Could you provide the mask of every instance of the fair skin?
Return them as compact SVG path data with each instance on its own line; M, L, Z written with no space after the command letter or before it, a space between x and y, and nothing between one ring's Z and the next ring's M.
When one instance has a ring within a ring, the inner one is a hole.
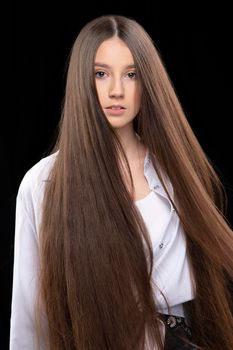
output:
M116 132L124 148L129 163L133 178L134 188L132 195L135 201L144 197L149 193L148 184L144 176L144 169L143 169L146 150L145 146L140 142L133 129L133 120L139 112L141 100L141 86L134 63L133 57L128 47L122 40L115 36L104 41L98 48L95 59L95 79L97 92L100 103L106 117ZM126 181L128 187L129 185L129 179L126 174Z

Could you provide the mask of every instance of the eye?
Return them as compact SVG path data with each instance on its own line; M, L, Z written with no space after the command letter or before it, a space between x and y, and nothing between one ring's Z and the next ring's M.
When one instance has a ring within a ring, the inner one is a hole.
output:
M127 73L127 76L131 79L136 79L137 77L137 76L136 72L131 72Z
M98 78L103 78L107 75L106 74L104 71L96 71L95 73L95 77Z

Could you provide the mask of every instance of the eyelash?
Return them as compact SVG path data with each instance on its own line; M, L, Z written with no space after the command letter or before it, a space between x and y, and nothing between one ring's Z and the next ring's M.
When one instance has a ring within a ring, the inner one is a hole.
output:
M100 79L104 78L107 73L106 73L103 71L96 71L95 74L96 78ZM138 78L137 77L137 76L136 72L129 72L128 74L127 72L128 77L133 80L134 79ZM129 77L129 74L133 74L133 77ZM104 74L100 76L99 74L103 74L102 73Z

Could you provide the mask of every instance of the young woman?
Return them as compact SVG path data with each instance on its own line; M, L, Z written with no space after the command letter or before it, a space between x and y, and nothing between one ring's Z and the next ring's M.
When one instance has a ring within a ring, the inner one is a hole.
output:
M210 164L189 125L161 60L151 38L135 20L126 17L109 15L92 20L80 31L71 52L59 138L54 152L40 161L27 172L20 186L17 199L14 270L10 343L10 349L95 350L178 349L233 350L233 323L230 285L233 275L233 234L222 213L223 191L218 177Z

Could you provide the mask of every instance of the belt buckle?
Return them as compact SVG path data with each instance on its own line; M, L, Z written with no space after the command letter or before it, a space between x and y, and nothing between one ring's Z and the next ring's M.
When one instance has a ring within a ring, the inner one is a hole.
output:
M170 315L167 319L167 325L171 328L173 328L177 326L177 324L180 324L181 323L181 319L180 317L176 317L171 315L171 317Z

